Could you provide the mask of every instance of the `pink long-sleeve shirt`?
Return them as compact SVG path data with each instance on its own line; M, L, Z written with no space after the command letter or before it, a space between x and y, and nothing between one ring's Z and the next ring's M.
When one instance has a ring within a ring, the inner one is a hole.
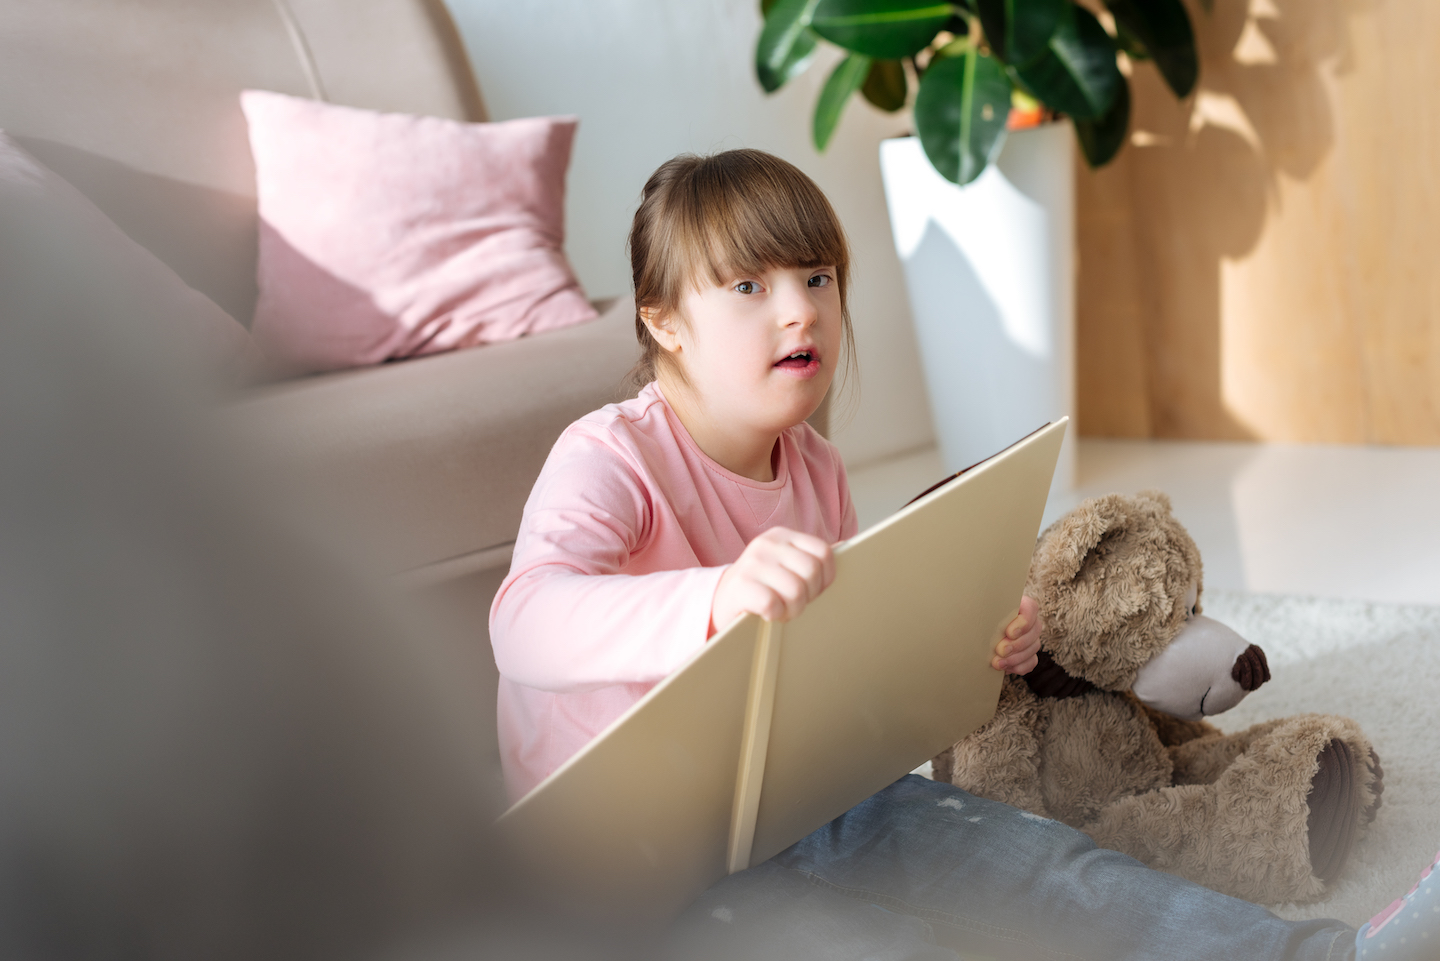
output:
M700 450L653 382L634 399L605 407L570 425L556 442L526 504L509 573L499 590L490 611L490 635L501 678L497 707L499 740L507 787L513 800L525 794L703 646L709 635L711 605L719 577L755 536L776 525L802 531L833 542L855 536L857 523L839 451L805 423L786 430L780 438L773 482L760 482L729 472Z

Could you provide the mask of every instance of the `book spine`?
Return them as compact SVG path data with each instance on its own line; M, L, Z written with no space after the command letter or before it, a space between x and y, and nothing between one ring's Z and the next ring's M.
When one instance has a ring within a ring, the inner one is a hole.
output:
M727 869L730 874L747 869L750 865L775 697L783 623L762 621L758 634L749 689L728 847Z

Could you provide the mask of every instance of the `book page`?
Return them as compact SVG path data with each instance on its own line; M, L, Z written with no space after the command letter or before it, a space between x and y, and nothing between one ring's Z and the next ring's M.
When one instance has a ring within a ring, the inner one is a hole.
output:
M762 620L749 614L712 640L681 669L660 683L606 731L503 814L499 824L505 837L559 905L574 906L602 920L663 918L676 912L726 872L744 729Z
M989 666L994 648L1018 608L1065 426L1061 421L934 490L838 549L836 583L784 627L751 864L760 863L966 736L993 716L1004 675Z

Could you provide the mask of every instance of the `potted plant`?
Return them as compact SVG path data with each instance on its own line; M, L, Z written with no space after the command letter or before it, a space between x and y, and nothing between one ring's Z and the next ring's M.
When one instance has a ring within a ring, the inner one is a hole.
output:
M1198 76L1198 59L1191 23L1181 0L1104 0L1108 24L1074 0L761 0L765 21L755 52L756 77L772 93L809 67L823 41L846 51L823 86L814 110L812 132L816 149L826 149L847 103L856 92L881 109L894 112L912 104L916 136L882 143L881 160L896 245L904 266L942 458L953 470L973 463L1053 417L1073 412L1074 226L1071 139L1061 120L1068 119L1083 156L1092 168L1108 163L1125 143L1131 96L1119 59L1152 60L1177 98L1190 95ZM1073 474L1073 446L1068 439L1056 486L1068 486Z

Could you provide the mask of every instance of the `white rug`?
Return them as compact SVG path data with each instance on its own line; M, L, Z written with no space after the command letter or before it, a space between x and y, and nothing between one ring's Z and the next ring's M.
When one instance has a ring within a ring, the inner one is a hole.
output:
M1357 720L1374 744L1384 771L1383 805L1365 837L1359 842L1330 897L1313 904L1271 906L1276 913L1291 919L1334 917L1356 927L1409 889L1440 848L1440 607L1405 606L1290 596L1207 591L1203 600L1205 612L1265 649L1274 678L1231 711L1212 720L1224 730L1234 731L1261 720L1305 712L1342 714Z

